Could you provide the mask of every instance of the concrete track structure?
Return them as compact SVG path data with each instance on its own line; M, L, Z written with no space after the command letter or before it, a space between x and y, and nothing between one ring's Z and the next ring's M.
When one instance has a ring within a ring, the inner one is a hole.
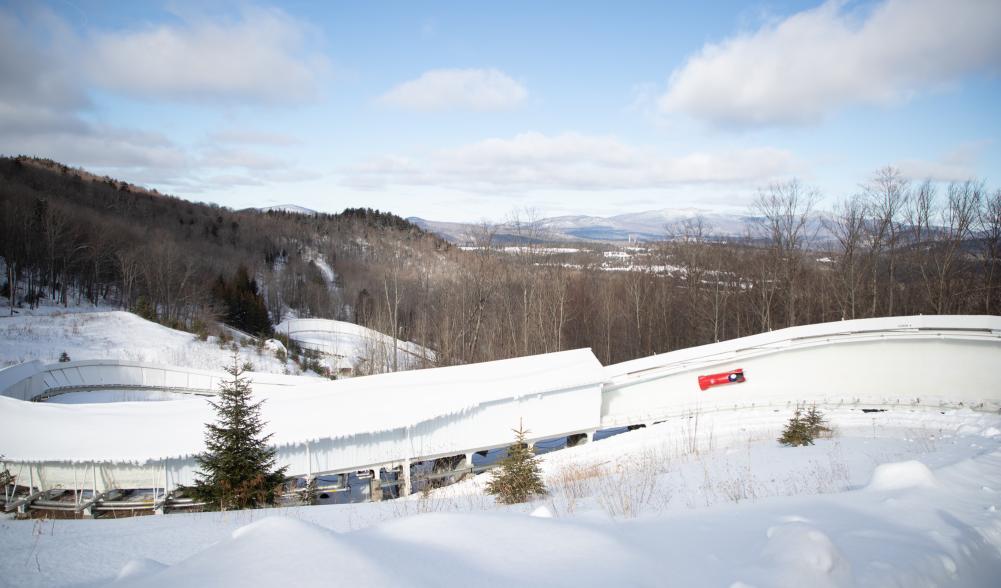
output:
M253 373L254 392L266 400L264 416L277 447L279 464L289 466L289 476L306 478L370 471L375 497L380 496L380 472L397 472L401 494L410 492L412 465L438 459L459 471L469 471L474 453L508 445L519 420L530 430L533 441L563 437L576 441L590 438L596 430L689 418L693 415L766 406L792 411L798 404L889 409L932 409L965 407L987 411L1001 410L1001 316L919 316L856 320L796 327L602 367L588 349L471 365L402 372L335 382L306 378ZM196 395L213 394L225 374L121 361L92 361L61 364L24 364L0 370L0 435L7 466L30 495L8 502L8 506L37 507L59 491L74 491L73 509L115 491L153 488L150 508L162 507L175 487L193 481L204 423L213 418L206 402L197 400L72 406L27 402L62 392L117 389L169 390ZM742 369L744 381L700 389L698 376Z

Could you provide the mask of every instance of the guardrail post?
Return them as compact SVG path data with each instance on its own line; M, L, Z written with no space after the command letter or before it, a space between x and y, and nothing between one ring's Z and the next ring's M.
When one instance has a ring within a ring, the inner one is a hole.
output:
M399 495L403 497L411 495L411 463L409 457L403 461L401 469L402 481L399 490Z
M34 472L34 468L29 464L29 485L28 496L17 505L17 514L26 514L30 508L31 502L38 498L38 496L41 492L35 493Z
M469 478L471 478L476 474L473 470L474 466L473 460L474 452L464 454L463 468L469 470L458 477L457 481L462 481Z
M305 443L305 450L307 465L307 474L306 478L307 486L312 480L312 465L310 445L307 440Z
M373 502L378 502L382 500L382 495L381 468L377 467L372 470L372 477L369 482L370 490L370 500Z

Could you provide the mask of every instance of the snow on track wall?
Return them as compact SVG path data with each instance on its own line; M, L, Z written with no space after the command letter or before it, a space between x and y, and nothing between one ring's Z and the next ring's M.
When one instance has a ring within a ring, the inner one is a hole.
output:
M228 376L224 371L212 371L183 367L123 360L107 359L45 364L35 361L0 369L0 395L23 400L31 400L40 396L72 391L125 388L180 391L212 396L218 392L219 384ZM306 376L288 376L276 374L247 372L247 376L254 383L255 389L273 392L277 390L297 388L327 381L318 377Z
M649 357L602 368L589 349L470 365L387 374L334 382L316 378L253 374L255 394L267 400L263 413L281 462L293 476L397 465L405 460L459 454L508 444L520 418L535 440L612 426L650 422L691 413L765 405L790 408L798 402L825 404L960 406L996 410L1001 408L1001 316L869 319L800 327ZM22 402L53 386L111 385L213 387L220 373L113 361L42 365L32 361L0 372L0 407L0 443L13 469L35 462L34 476L46 486L92 487L79 481L88 463L98 463L99 487L148 487L158 479L168 487L191 481L196 466L191 456L203 449L203 424L214 417L205 399L72 406ZM747 382L699 390L698 375L743 368Z
M587 349L480 364L404 372L339 381L254 374L254 393L265 400L263 416L278 448L279 463L290 466L289 475L351 470L399 463L404 459L423 458L509 444L520 417L537 434L592 430L599 426L603 367ZM203 450L204 423L215 419L205 399L197 398L160 403L132 402L86 405L37 404L0 396L0 443L12 463L45 462L35 478L47 485L80 485L79 474L88 463L99 463L100 480L150 485L149 469L166 468L168 484L190 483L195 466L191 456ZM136 383L135 375L111 365L118 373ZM267 385L268 380L296 382L294 386ZM103 372L99 384L113 385ZM76 372L66 365L56 371Z

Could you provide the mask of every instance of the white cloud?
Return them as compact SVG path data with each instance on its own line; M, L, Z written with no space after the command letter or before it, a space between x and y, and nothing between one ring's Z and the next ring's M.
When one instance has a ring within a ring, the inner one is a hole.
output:
M438 69L425 72L416 79L405 82L393 88L379 99L380 103L400 109L422 111L460 110L483 111L499 111L512 109L520 105L528 95L526 88L503 72L495 69Z
M344 170L343 183L357 188L378 189L394 186L430 186L485 193L545 190L592 190L653 189L689 184L720 183L755 183L787 175L797 170L798 165L792 154L785 150L770 148L745 149L714 153L699 152L678 156L668 156L650 149L628 145L613 137L567 133L556 135L528 132L509 139L490 139L453 149L435 152L425 157L390 156L365 162Z
M315 89L315 72L297 68L292 63L305 28L276 11L243 11L239 20L229 23L208 20L205 24L162 27L139 33L122 35L90 31L79 34L48 8L27 4L19 10L0 8L0 154L37 155L137 183L190 193L219 188L230 179L234 186L292 182L315 178L317 173L298 168L293 160L273 156L265 151L298 143L295 138L284 134L232 128L213 133L194 145L181 145L166 135L106 123L87 94L99 81L110 87L121 84L123 93L158 100L177 98L197 100L266 103L289 99L279 93L289 91L292 99L303 98ZM185 70L181 76L172 75L171 68ZM154 39L164 41L158 53ZM122 51L111 60L107 52Z
M45 7L27 4L19 11L0 9L0 153L12 155L23 154L50 158L69 164L136 173L152 168L176 171L188 164L188 156L159 133L148 133L100 123L82 115L92 107L87 95L85 81L76 60L83 45L67 24Z
M311 28L276 9L246 8L237 20L225 21L200 18L174 25L160 25L137 32L95 32L89 40L90 48L84 58L84 66L92 82L119 93L154 100L168 100L277 103L297 102L316 98L322 80L329 71L328 60L310 47Z
M818 8L799 13L757 31L707 45L671 75L667 92L660 98L660 108L667 113L684 113L721 125L746 126L813 123L836 110L854 104L890 105L921 91L945 86L977 71L1001 72L1001 3L996 0L886 0L866 14L854 13L844 1L830 0Z
M977 174L978 161L983 153L993 141L985 140L964 143L945 153L939 158L932 160L907 159L896 162L894 166L906 177L919 181L927 179L935 181L950 182L956 181L960 182L976 178Z

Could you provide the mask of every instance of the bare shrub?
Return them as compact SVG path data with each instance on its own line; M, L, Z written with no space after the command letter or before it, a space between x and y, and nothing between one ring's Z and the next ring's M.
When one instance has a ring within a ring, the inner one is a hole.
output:
M568 514L572 514L576 509L577 503L581 500L588 497L593 493L594 483L596 479L607 474L605 468L609 462L590 464L580 464L571 462L563 466L554 474L548 477L546 485L550 490L555 499L561 499Z
M617 461L588 464L568 463L548 478L548 485L554 498L561 499L567 512L572 514L582 500L593 497L597 503L609 516L617 518L631 518L637 516L657 498L664 503L669 501L669 492L658 481L660 475L668 471L670 460L661 452L649 450L634 456Z

